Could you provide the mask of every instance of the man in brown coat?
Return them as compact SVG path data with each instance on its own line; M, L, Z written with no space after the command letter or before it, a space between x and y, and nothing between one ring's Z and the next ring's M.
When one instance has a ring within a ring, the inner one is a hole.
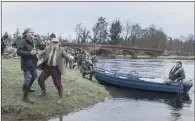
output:
M42 71L38 78L38 82L43 93L39 94L43 96L47 94L46 93L45 80L50 76L52 76L53 82L55 86L58 90L59 98L57 101L58 105L59 104L62 102L63 90L61 79L61 75L65 74L64 73L64 59L65 57L69 58L69 54L67 54L63 48L59 46L59 40L57 38L53 38L52 40L52 44L51 44L45 48L46 49L39 54L40 55L44 55L43 60L41 64L37 66L38 69L39 67Z

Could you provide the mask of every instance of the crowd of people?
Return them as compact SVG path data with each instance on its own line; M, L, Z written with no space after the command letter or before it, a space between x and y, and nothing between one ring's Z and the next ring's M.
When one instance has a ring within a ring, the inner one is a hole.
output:
M14 36L13 39L10 33L8 36L8 32L5 32L5 33L1 39L1 53L3 57L7 59L12 57L16 58L20 58L19 57L17 54L17 48L20 42L22 41L23 37L20 35ZM67 67L71 69L74 69L76 67L81 67L82 61L86 59L84 58L90 58L90 57L89 53L85 50L77 50L70 48L69 48L65 46L65 51L70 54L71 54L70 58L65 58L65 67ZM56 38L56 35L52 33L49 38L45 39L40 39L40 36L38 35L34 35L34 40L36 47L37 49L38 47L38 51L46 49L45 48L45 47L51 44L52 38ZM91 56L92 62L96 62L97 60L96 56ZM61 44L60 41L59 44Z
M93 62L97 62L97 58L95 56L91 57L87 51L76 50L66 47L62 47L59 41L54 34L51 35L49 40L42 41L38 41L38 37L34 35L34 30L30 28L26 28L22 34L22 36L18 36L13 42L12 40L11 35L10 37L6 31L5 35L1 38L1 43L2 55L17 56L20 58L21 62L21 69L23 72L24 79L23 84L23 101L29 103L34 103L34 101L30 100L28 96L29 91L30 92L34 92L36 90L31 89L32 85L37 78L41 91L42 90L41 94L38 95L43 96L47 95L46 94L45 80L50 76L52 77L54 85L58 91L59 97L58 101L57 99L57 104L61 104L62 102L63 92L63 88L61 75L65 74L64 73L64 68L66 67L71 69L78 68L80 69L82 74L80 74L84 77L89 74L90 76L89 80L92 80L92 77L94 73ZM36 69L37 70L38 69L42 70L41 74L38 77ZM38 60L42 61L38 66ZM13 51L10 52L11 49L15 51L11 52Z

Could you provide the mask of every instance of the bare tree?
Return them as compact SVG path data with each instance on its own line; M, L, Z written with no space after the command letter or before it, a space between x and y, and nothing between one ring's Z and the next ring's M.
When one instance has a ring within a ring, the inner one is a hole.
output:
M135 43L135 42L139 37L140 39L141 31L141 25L140 27L139 23L135 23L137 24L132 25L131 30L131 34L130 39L131 37L131 43L133 47Z
M80 35L82 31L82 26L81 28L82 24L81 23L79 24L77 24L75 30L76 35L76 39L77 43L81 43L81 40Z
M81 43L85 43L88 42L89 35L90 31L85 28L81 28L80 39L81 39Z
M132 24L128 19L125 23L124 30L123 28L124 36L124 42L125 44L129 44L130 43L130 39L131 33Z

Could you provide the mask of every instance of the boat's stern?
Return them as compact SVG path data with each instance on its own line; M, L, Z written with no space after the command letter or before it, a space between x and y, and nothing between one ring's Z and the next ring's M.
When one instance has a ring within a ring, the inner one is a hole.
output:
M188 93L189 91L193 85L193 84L192 80L184 80L183 79L182 84L184 88L184 93Z

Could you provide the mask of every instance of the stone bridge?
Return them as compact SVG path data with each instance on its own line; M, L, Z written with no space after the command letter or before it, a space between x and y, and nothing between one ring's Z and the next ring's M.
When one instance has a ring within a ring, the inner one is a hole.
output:
M143 48L131 47L119 45L115 45L99 44L79 44L71 43L67 43L64 45L62 46L66 46L73 49L86 50L90 53L94 52L95 51L102 50L106 50L108 54L108 56L112 56L115 57L115 56L120 54L125 51L126 52L130 54L133 58L137 58L137 56L144 54L146 54L152 57L156 57L161 55L162 53L163 55L163 50L148 48Z

